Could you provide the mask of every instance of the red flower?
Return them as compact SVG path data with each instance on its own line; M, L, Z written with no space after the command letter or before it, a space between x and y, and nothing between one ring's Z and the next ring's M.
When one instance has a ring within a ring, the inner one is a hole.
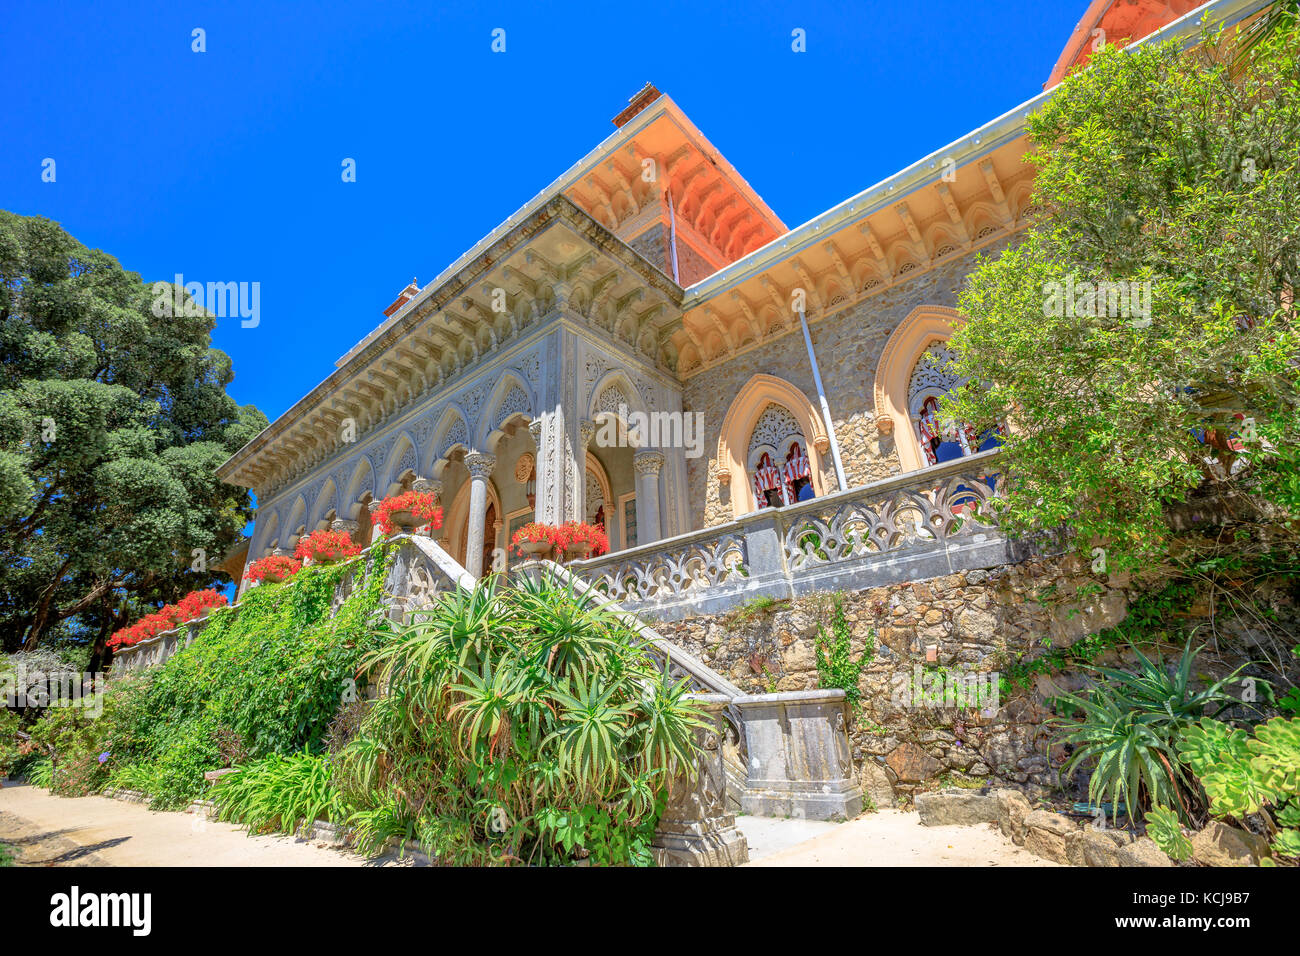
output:
M512 537L511 544L515 553L521 556L525 554L522 543L546 541L555 549L562 552L568 549L571 545L584 543L590 545L593 556L609 551L609 541L603 529L583 522L571 521L559 526L532 522L519 528Z
M301 562L283 555L271 555L253 562L248 566L245 572L245 578L253 583L259 583L269 575L282 580L296 574L302 567Z
M382 500L375 513L375 522L381 529L385 535L392 535L398 530L391 520L392 514L403 511L409 511L424 524L428 524L435 530L442 528L443 514L442 508L436 506L434 496L430 493L417 492L412 490Z
M295 551L295 558L331 561L360 554L362 547L358 544L354 544L346 531L319 530L299 539Z
M130 646L175 628L199 616L205 609L225 606L228 602L224 595L214 590L192 591L175 604L169 604L158 610L144 616L133 625L116 631L106 643L109 648Z

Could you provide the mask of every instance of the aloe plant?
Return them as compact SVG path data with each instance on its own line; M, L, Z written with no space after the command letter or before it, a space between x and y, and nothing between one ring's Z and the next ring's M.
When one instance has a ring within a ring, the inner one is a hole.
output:
M1082 720L1058 719L1053 724L1061 732L1057 742L1077 745L1061 772L1065 777L1084 764L1092 765L1087 794L1093 803L1112 802L1115 821L1121 801L1126 807L1167 807L1176 810L1181 820L1191 823L1193 811L1204 803L1199 788L1180 762L1176 743L1208 711L1212 717L1241 702L1224 690L1242 668L1197 691L1192 685L1192 665L1200 649L1187 644L1176 669L1171 674L1158 654L1154 661L1133 646L1138 668L1133 672L1113 668L1091 667L1100 679L1087 695L1062 694L1056 699L1082 713Z

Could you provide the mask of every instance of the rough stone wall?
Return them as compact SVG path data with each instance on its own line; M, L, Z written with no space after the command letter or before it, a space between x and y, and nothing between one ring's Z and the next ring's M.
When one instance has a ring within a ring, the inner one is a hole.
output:
M898 474L901 469L892 436L881 435L875 425L875 374L884 345L897 326L916 308L923 305L954 307L963 281L975 269L976 253L957 257L907 282L903 282L809 326L850 487ZM751 377L762 372L783 378L800 388L820 414L817 394L802 336L797 330L686 380L683 393L684 409L703 413L705 455L688 463L689 499L695 526L709 526L733 519L730 494L749 491L721 486L716 477L718 436L732 400ZM829 453L823 456L824 487L835 489L834 475ZM998 244L981 250L981 254L992 256L1004 247Z
M1076 557L1039 559L990 571L973 571L910 583L842 594L856 661L870 640L875 654L861 675L862 707L851 729L852 757L864 791L879 806L944 783L1010 785L1038 794L1059 784L1057 770L1066 759L1066 749L1051 744L1049 697L1087 689L1090 677L1080 670L1036 675L1030 690L1012 689L986 710L909 703L905 691L918 675L1007 673L1010 666L1118 624L1128 615L1130 599L1165 583L1154 577L1137 582L1124 575L1096 576ZM833 596L817 595L770 607L654 625L661 635L692 653L750 693L803 690L820 686L815 654L820 625L830 632ZM1197 678L1219 679L1245 663L1247 674L1285 685L1300 682L1300 662L1292 651L1300 632L1300 607L1294 596L1266 585L1261 594L1274 625L1274 638L1267 638L1253 609L1237 618L1221 613L1209 625L1210 601L1199 595L1173 623L1209 645L1196 660ZM1125 644L1106 651L1093 663L1126 667L1137 659ZM1282 662L1288 679L1279 683L1276 672L1260 665L1265 661ZM1276 645L1276 634L1292 635Z

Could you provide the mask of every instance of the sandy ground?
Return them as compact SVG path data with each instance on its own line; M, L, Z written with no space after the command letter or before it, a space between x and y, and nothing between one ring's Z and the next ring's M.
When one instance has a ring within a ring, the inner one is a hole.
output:
M356 855L281 836L250 836L242 829L227 823L207 821L186 813L154 812L141 805L101 797L63 798L26 785L7 783L0 790L0 841L15 850L15 865L42 866L343 866L408 865L387 859L374 864Z
M251 836L232 824L207 821L186 813L154 812L141 805L101 797L61 798L27 785L7 783L0 791L0 842L15 850L17 866L410 866L410 859L369 861L356 855L283 836ZM751 866L1055 866L1004 839L996 828L985 826L922 827L915 812L884 810L843 824L750 817L737 817L737 825L750 845Z
M750 866L1050 866L1056 864L1033 855L1005 839L997 828L986 825L925 827L920 825L917 813L895 810L882 810L836 826L796 845L751 860ZM744 833L743 818L738 818L737 824Z

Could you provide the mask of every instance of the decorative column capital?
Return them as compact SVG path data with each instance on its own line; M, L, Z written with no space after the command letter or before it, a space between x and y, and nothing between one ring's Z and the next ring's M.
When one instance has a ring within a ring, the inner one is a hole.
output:
M373 516L378 510L381 504L381 501L373 500L368 502L366 506L369 513Z
M416 478L412 483L412 489L418 493L424 494L426 493L434 495L434 497L440 499L443 487L443 483L439 480L424 478Z
M892 417L888 415L881 415L876 418L875 423L879 432L884 435L888 435L892 433L894 429L894 422ZM829 440L826 438L826 444L829 445ZM825 451L819 445L819 450Z
M665 459L662 453L652 450L645 450L634 453L634 465L638 474L647 475L657 475L664 463Z
M594 421L587 419L583 419L578 424L578 432L579 442L581 450L585 452L590 442L594 436L596 428Z
M488 478L496 465L496 456L484 453L472 453L465 456L464 462L472 478Z
M535 443L540 445L543 423L540 418L535 418L529 421L528 430Z
M345 532L350 535L355 533L358 529L358 521L347 519L335 519L331 524L331 530L335 532Z

